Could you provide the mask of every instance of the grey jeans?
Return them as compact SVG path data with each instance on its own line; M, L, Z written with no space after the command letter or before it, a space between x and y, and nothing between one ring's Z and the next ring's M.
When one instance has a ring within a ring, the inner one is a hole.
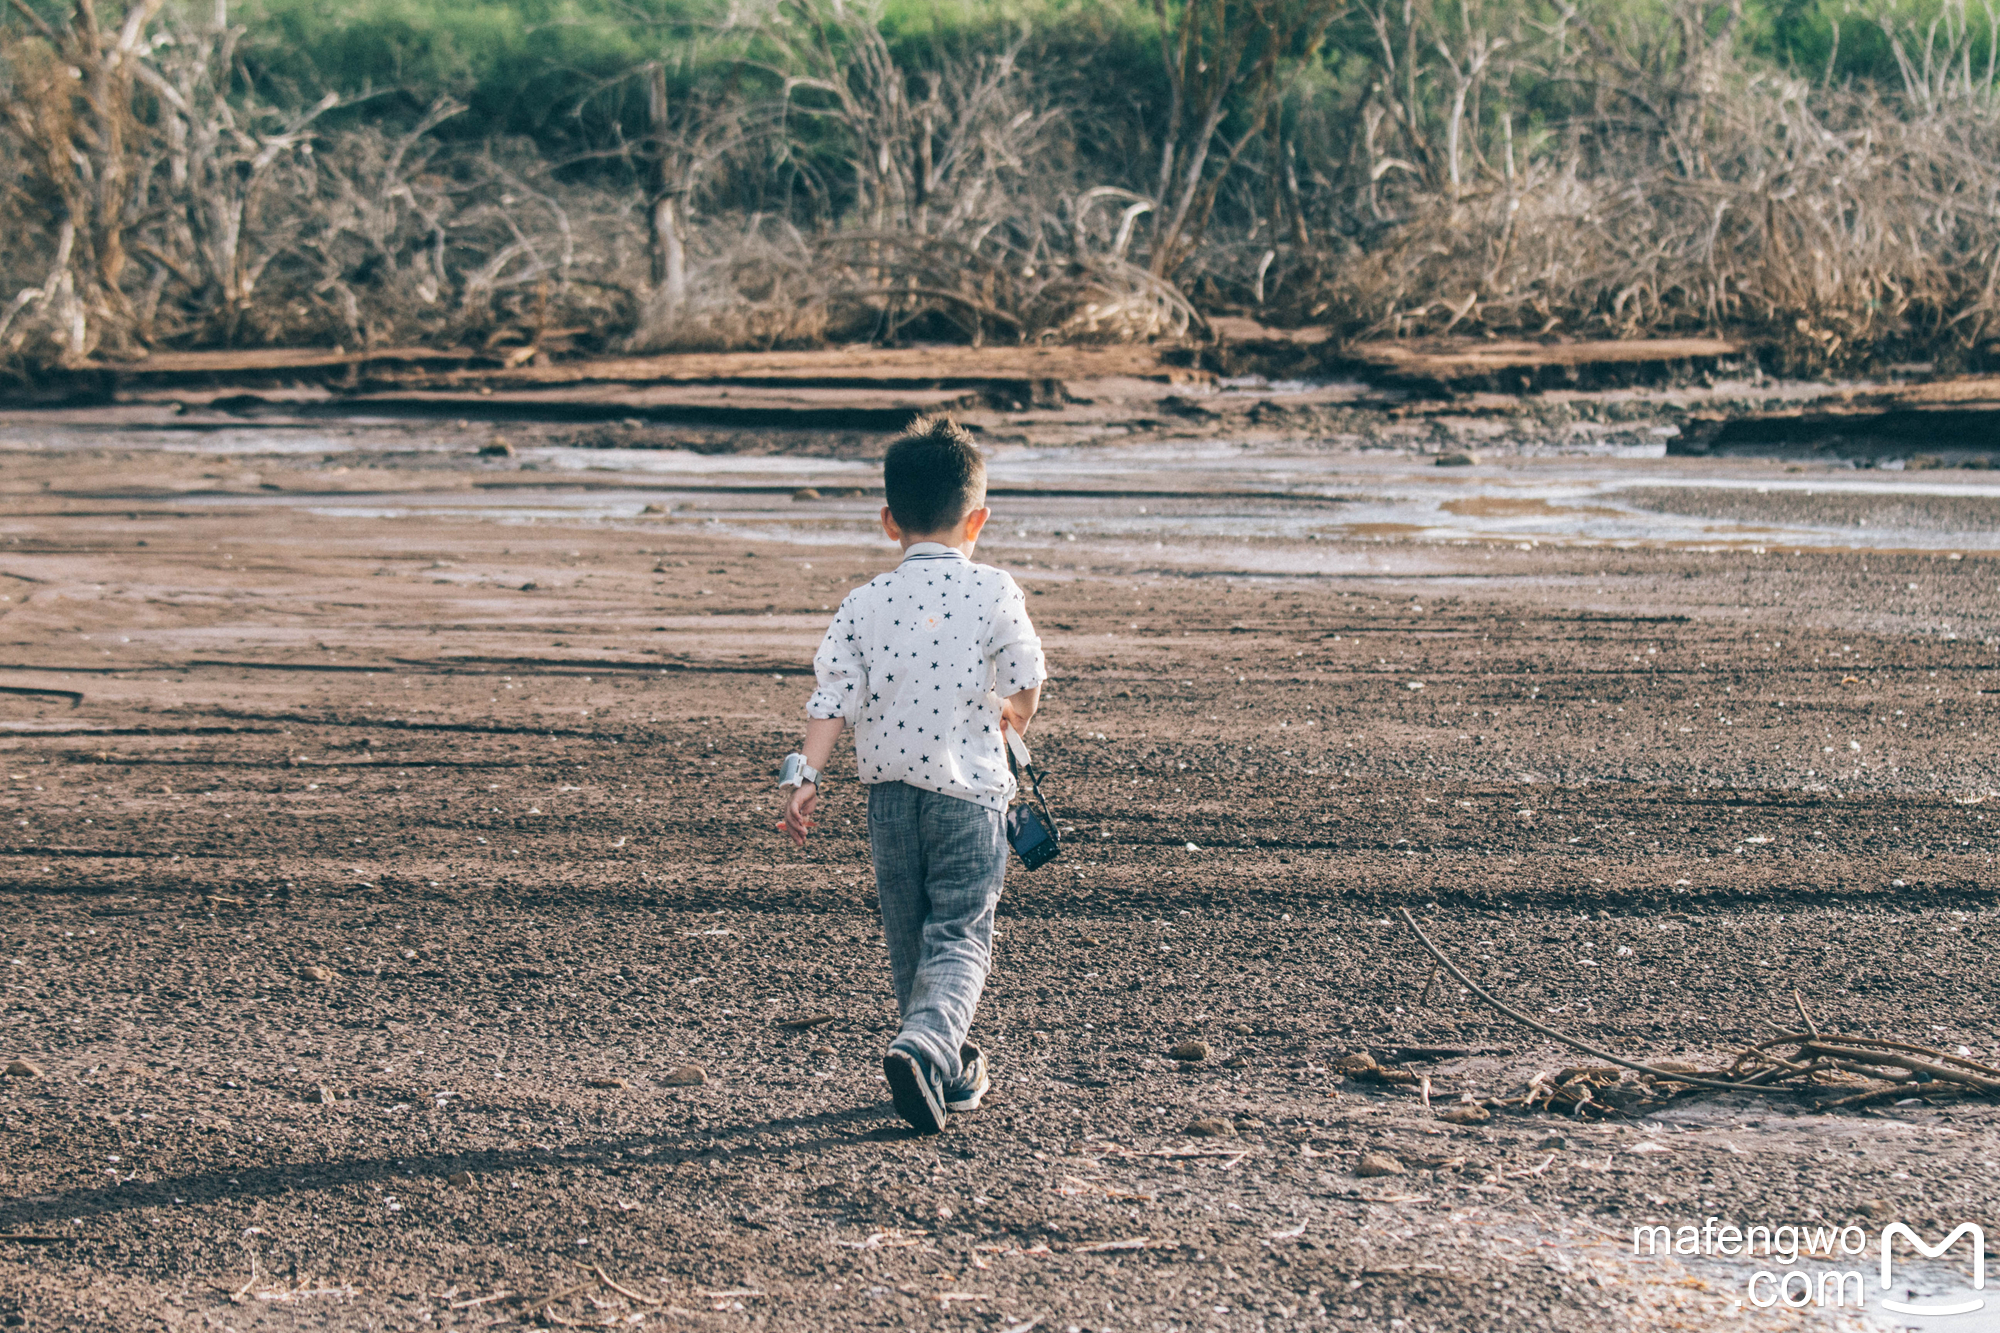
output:
M891 1047L918 1054L936 1070L949 1089L962 1077L961 1051L990 967L995 911L1004 880L1007 850L1001 813L958 798L891 781L870 786L868 804L869 835L883 925L902 1025Z

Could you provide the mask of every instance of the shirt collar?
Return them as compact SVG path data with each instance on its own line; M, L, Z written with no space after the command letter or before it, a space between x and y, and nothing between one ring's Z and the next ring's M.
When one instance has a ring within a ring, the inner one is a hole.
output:
M935 542L918 542L908 548L903 558L905 562L912 560L951 559L969 563L964 553L955 547Z

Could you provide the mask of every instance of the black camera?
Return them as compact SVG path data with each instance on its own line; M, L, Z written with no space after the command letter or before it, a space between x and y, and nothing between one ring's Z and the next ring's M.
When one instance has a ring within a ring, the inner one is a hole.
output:
M1057 858L1060 853L1059 836L1055 819L1039 789L1039 776L1032 765L1028 750L1018 735L1009 727L1005 731L1010 767L1020 776L1025 776L1033 795L1034 804L1025 801L1010 808L1004 817L1007 839L1026 869L1033 870Z
M1060 852L1059 837L1052 818L1045 820L1043 814L1032 806L1023 804L1012 807L1006 812L1006 837L1026 869L1033 870L1057 858Z

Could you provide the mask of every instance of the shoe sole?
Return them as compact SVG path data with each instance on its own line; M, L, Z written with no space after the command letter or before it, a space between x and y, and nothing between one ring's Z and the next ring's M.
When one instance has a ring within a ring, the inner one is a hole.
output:
M884 1072L896 1111L919 1132L933 1134L943 1132L947 1118L946 1109L930 1088L914 1057L900 1052L892 1052L884 1058Z

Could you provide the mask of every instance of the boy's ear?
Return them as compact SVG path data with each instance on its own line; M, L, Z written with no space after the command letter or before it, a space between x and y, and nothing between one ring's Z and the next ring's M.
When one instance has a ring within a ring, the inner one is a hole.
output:
M968 513L964 522L962 530L962 538L969 542L977 540L983 527L992 514L990 508L983 506Z
M890 541L900 543L903 537L901 530L895 521L889 507L885 505L881 510L880 517L883 529Z

